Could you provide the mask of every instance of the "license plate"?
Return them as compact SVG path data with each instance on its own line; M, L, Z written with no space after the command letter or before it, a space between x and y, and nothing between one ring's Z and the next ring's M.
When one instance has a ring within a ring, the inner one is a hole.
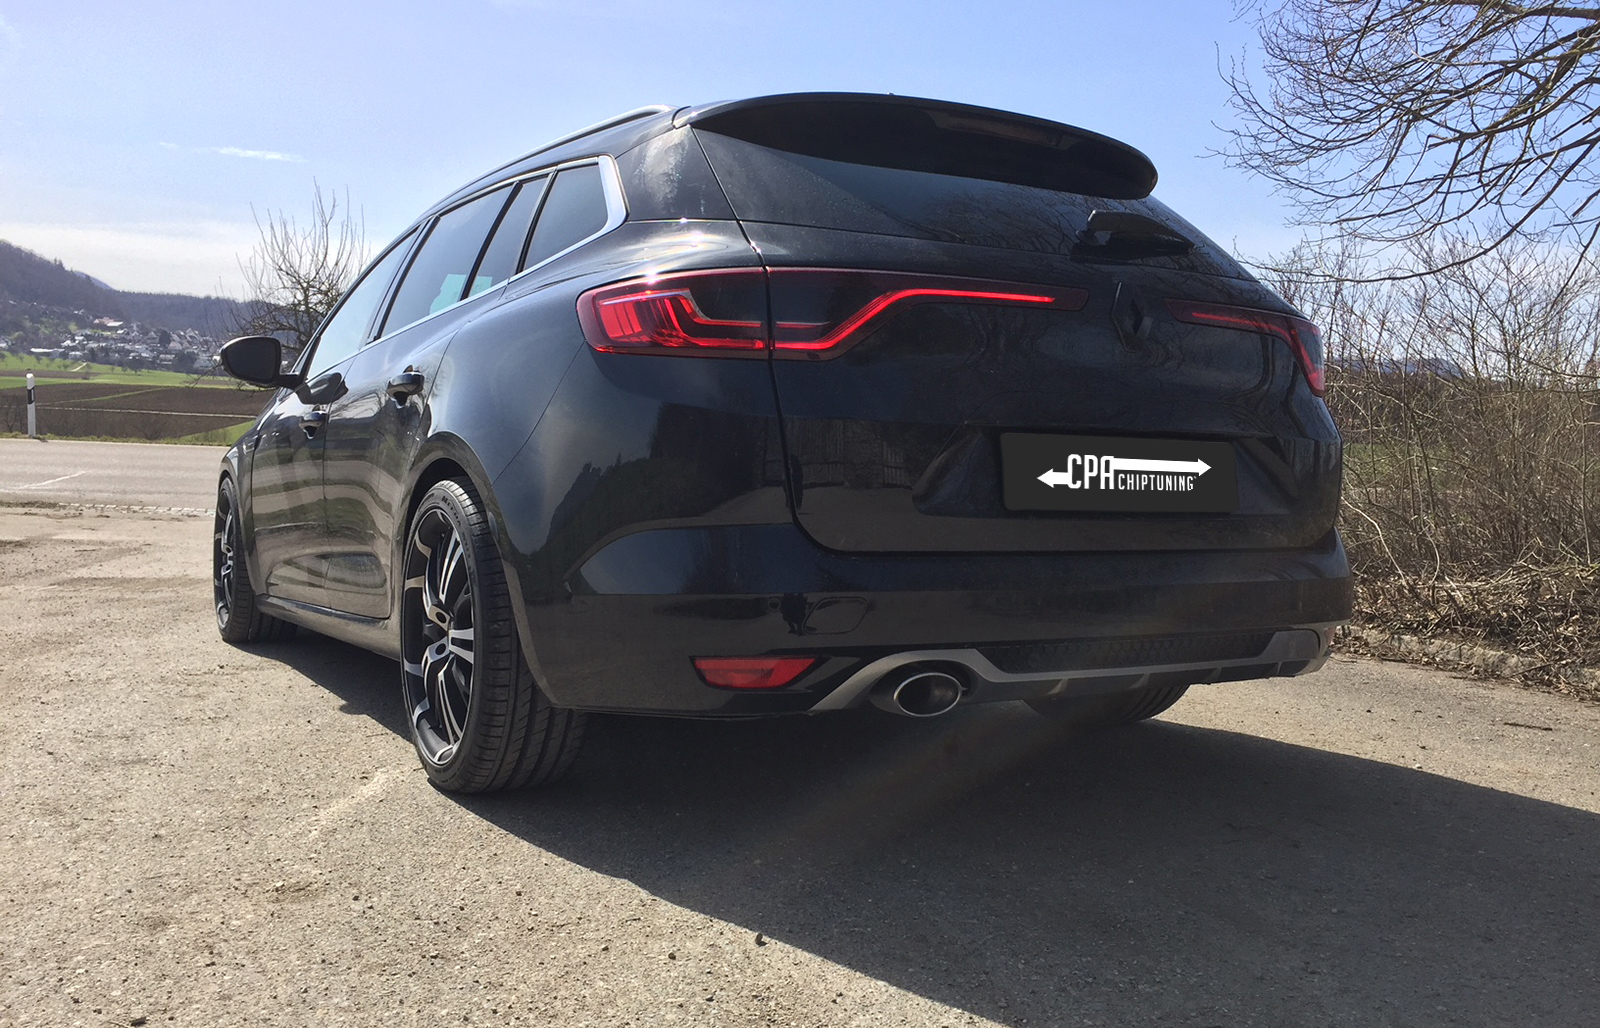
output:
M1231 444L1205 441L1009 433L1000 436L1004 506L1011 511L1081 511L1104 512L1215 513L1235 512L1238 505L1235 452Z

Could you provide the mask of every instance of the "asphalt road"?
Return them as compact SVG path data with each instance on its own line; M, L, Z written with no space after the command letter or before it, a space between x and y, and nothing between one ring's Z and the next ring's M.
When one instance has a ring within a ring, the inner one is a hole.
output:
M0 1025L571 1025L1262 1026L1595 1025L1600 1018L1600 707L1406 666L1342 659L1310 678L1201 687L1160 720L1095 742L1065 735L1023 707L974 708L923 724L876 713L727 724L601 717L570 780L545 792L467 800L431 790L402 735L393 663L318 637L246 649L222 644L210 623L207 518L14 508L0 512L0 869Z
M225 448L162 444L109 443L60 440L0 439L0 504L43 503L113 504L158 508L208 510L214 505L220 462Z

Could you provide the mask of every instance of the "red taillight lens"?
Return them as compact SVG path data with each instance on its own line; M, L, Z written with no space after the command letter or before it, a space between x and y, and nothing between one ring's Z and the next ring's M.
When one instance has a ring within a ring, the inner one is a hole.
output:
M706 684L722 688L741 689L771 689L788 685L816 664L817 659L809 657L737 657L733 658L693 658L693 664Z
M577 304L580 322L591 347L606 352L644 352L688 354L765 357L768 345L766 282L764 269L737 269L670 275L607 286L584 293Z
M1320 332L1314 324L1303 319L1272 312L1232 306L1191 301L1168 300L1168 308L1173 317L1182 322L1271 335L1287 343L1301 365L1313 393L1319 397L1325 394L1324 349Z
M827 359L838 356L872 331L882 319L910 306L921 304L949 304L1036 307L1070 311L1080 310L1087 301L1087 290L1074 288L1061 289L932 276L863 271L844 271L809 269L774 269L771 273L774 324L773 339L774 357L794 359Z
M736 269L665 275L602 287L580 295L577 312L587 341L599 351L712 356L732 356L828 359L845 352L889 314L917 304L934 303L1042 307L1071 311L1083 308L1089 294L1081 288L1057 289L934 276L844 270L780 269L770 272L773 321L768 320L768 273L762 269Z

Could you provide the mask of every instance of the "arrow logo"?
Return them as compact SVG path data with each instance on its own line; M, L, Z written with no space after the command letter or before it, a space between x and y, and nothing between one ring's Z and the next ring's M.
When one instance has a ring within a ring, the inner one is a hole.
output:
M1202 475L1211 468L1204 460L1184 461L1111 457L1110 462L1112 472L1148 472ZM1075 475L1052 468L1038 476L1038 480L1054 489L1058 485L1065 485L1080 479L1080 475Z
M1211 467L1202 460L1183 461L1119 458L1114 457L1112 460L1114 471L1133 471L1178 473L1202 475Z

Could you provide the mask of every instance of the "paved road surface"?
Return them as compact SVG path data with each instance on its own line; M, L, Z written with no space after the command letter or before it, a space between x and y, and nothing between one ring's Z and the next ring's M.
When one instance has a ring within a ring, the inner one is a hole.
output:
M111 443L58 440L0 439L0 503L51 502L124 505L206 510L214 505L219 463L226 448L161 444Z
M1200 687L1161 720L1097 742L1067 737L1024 708L981 707L920 724L876 713L728 724L600 718L569 782L542 793L465 800L431 790L403 737L392 663L317 637L245 649L221 644L209 621L209 521L195 518L0 509L0 900L0 1026L489 1025L1227 1026L1592 1026L1600 1021L1600 707L1405 666L1342 659L1308 679Z

